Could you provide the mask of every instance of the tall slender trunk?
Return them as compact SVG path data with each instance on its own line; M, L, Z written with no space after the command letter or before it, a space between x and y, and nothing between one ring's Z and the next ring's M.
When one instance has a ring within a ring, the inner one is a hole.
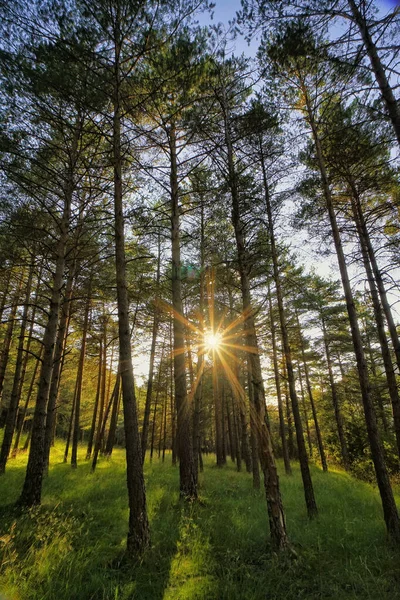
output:
M393 126L397 140L400 146L400 109L399 104L394 95L392 88L386 75L384 67L379 56L377 48L372 38L368 24L365 18L357 6L355 0L347 0L353 16L354 21L358 27L366 49L377 82L381 93L382 98L386 106L390 120Z
M38 372L42 357L43 352L41 350L41 354L37 357L26 398L19 420L21 421L18 426L13 448L12 457L15 458L19 447L19 443L23 428L28 407L32 396L33 390L34 385L36 381L37 372Z
M76 396L78 380L76 379L73 398L70 415L67 434L63 462L66 463L68 459L72 432L73 428L75 409L76 400Z
M204 359L204 349L203 345L204 339L199 343L196 378L196 386L193 401L193 454L196 478L198 478L199 464L199 456L201 456L200 441L201 434L200 429L201 408L203 388L203 374L205 362ZM204 337L204 330L205 286L205 223L204 204L202 200L200 207L200 270L199 293L199 330Z
M375 321L379 340L389 394L391 400L398 456L400 457L400 399L391 354L386 336L384 318L382 308L379 300L379 296L369 258L367 246L360 223L356 198L358 199L357 191L353 182L352 187L352 203L353 217L355 222L360 244L362 257L364 266L367 276L373 308Z
M215 427L216 465L221 468L225 464L223 444L223 418L222 397L219 383L218 370L218 360L217 353L213 350L213 370L212 374L213 386L213 401L214 405Z
M120 68L122 35L120 30L121 18L118 6L117 10L115 32L115 63L113 132L114 202L115 224L115 256L118 316L119 360L122 390L126 452L129 519L127 542L127 550L129 554L141 553L149 544L149 527L147 514L145 486L143 472L141 448L139 433L131 348L131 335L129 321L129 306L126 267L122 175L121 133L122 108L120 104L121 94L120 90L121 80Z
M118 365L116 385L116 388L113 401L112 408L110 423L104 454L109 457L111 457L115 441L117 425L120 400L120 376L119 365Z
M386 465L372 400L367 365L365 358L363 346L358 324L358 318L356 310L340 234L335 212L320 139L305 85L303 91L306 102L308 119L312 132L320 171L323 190L331 227L345 296L357 366L362 399L371 453L381 498L385 522L389 536L395 544L400 544L400 522Z
M177 457L177 451L176 428L176 410L174 388L174 378L173 373L174 369L173 354L173 331L172 318L170 321L169 336L170 358L170 371L169 375L171 395L170 399L171 407L171 451L172 465L176 467Z
M4 340L3 341L3 346L0 361L0 397L2 397L6 368L8 363L9 355L16 317L17 310L20 298L24 274L23 272L20 277L14 294L11 303L11 309L8 318L8 322Z
M43 262L42 260L37 276L36 288L33 300L31 313L29 317L30 323L27 340L25 351L23 359L18 392L18 397L21 398L22 394L23 386L25 379L28 362L33 335L37 306L37 302L41 284L41 279L43 267ZM33 382L35 381L37 372L41 358L39 357L36 361L34 369L34 374L30 384L28 393L23 407L18 416L17 421L16 433L11 457L15 458L19 447L19 443L25 418L33 388ZM43 352L41 348L40 353Z
M6 270L5 280L4 283L3 292L1 297L0 308L0 326L2 323L3 315L8 297L9 297L9 289L11 280L12 272L12 268L10 268Z
M390 336L395 354L399 374L400 372L400 341L390 304L388 300L386 291L382 275L378 265L374 249L371 240L361 205L360 198L355 198L359 224L368 253L370 262L378 289L381 302L388 326Z
M59 390L59 386L64 360L69 324L74 277L75 275L75 266L72 265L68 274L65 290L64 300L62 306L60 320L58 328L51 381L47 411L45 431L45 471L47 471L49 463L50 449L52 441L52 437L55 424L57 407L57 401Z
M29 507L41 503L42 483L45 465L45 424L53 365L54 351L58 326L61 300L64 281L65 259L70 223L72 198L75 186L75 165L77 157L79 139L81 132L81 122L77 121L74 131L67 174L66 186L64 197L63 211L59 225L59 237L56 249L56 261L48 317L43 338L43 356L39 380L38 392L32 426L31 442L27 468L23 488L18 503L23 506Z
M264 482L272 545L277 549L285 549L290 547L289 540L287 535L284 511L280 491L279 480L270 433L265 420L266 405L256 333L254 315L252 310L250 289L249 270L242 221L240 211L240 201L230 127L230 115L224 87L222 87L223 95L220 101L224 119L224 129L228 166L228 183L230 191L232 204L232 223L234 227L241 287L246 347L254 349L249 355L251 367L256 425L258 437L259 458L264 477Z
M313 518L318 513L308 461L298 400L296 392L291 350L287 328L287 323L281 288L281 281L278 264L278 256L276 248L275 236L268 183L262 146L260 143L260 150L261 164L263 175L265 202L267 215L273 267L273 276L275 284L282 340L288 380L290 397L295 425L297 445L307 511L309 518Z
M158 401L160 393L161 385L161 377L164 355L165 342L163 342L160 361L158 368L158 372L156 388L156 395L154 403L153 415L152 424L152 429L150 449L150 461L152 461L154 449L155 434L156 424L156 418L158 405Z
M306 432L309 451L310 458L313 456L313 449L312 445L311 434L309 424L308 413L305 398L303 381L300 362L298 362L297 366L298 378L300 386L300 394L303 411L305 426L306 424Z
M169 130L170 172L171 200L171 230L172 252L172 302L174 313L173 319L174 363L175 400L177 412L177 439L180 474L180 493L182 497L189 499L197 499L197 480L193 455L192 436L192 413L187 392L185 365L184 325L182 321L183 315L181 283L180 236L179 214L180 210L179 201L178 173L176 139L176 131L175 124L171 123Z
M286 475L291 475L292 473L285 431L285 423L283 406L281 388L280 375L278 365L278 358L276 338L276 327L273 312L271 291L269 281L268 284L268 296L269 306L270 326L272 346L273 364L275 383L277 395L279 422L279 428L282 446L282 451Z
M248 387L250 411L250 442L251 454L252 476L253 489L260 489L260 477L257 442L257 420L255 412L254 397L252 382L251 365L248 358Z
M371 387L376 389L377 392L375 396L378 405L379 411L379 415L381 419L383 427L384 432L387 433L389 429L385 408L383 401L382 395L377 387L378 387L377 383L375 385L371 383ZM378 381L378 376L376 362L369 335L367 335L365 340L369 358L369 365L371 370L372 378L373 383ZM364 325L366 331L367 325L364 319Z
M3 439L0 455L0 475L4 473L11 446L14 433L19 401L20 399L19 395L21 374L23 359L26 327L27 327L28 314L34 267L34 262L32 262L28 274L28 278L26 284L24 307L21 321L16 361L13 384L7 414Z
M82 337L78 366L77 379L77 387L75 403L75 409L71 459L71 465L73 468L77 468L77 458L79 438L80 418L80 410L82 389L84 365L86 352L86 346L91 300L91 279L92 275L91 273L87 293L87 298L84 311L84 317Z
M307 390L311 407L313 417L317 440L318 448L322 465L323 471L327 471L328 469L321 433L313 395L308 366L305 353L304 340L301 329L299 317L296 310L296 317L300 340L301 352L304 371Z
M343 423L343 419L338 395L336 381L335 383L333 372L333 367L325 319L321 311L320 315L323 335L326 360L327 360L328 373L331 391L331 395L339 441L340 444L343 466L347 471L350 467L350 461L347 444Z
M150 353L149 370L147 387L143 422L141 440L142 458L144 463L147 446L149 425L150 420L151 404L153 386L155 354L158 330L159 328L159 310L157 304L159 291L161 267L161 238L159 233L158 238L157 272L156 270L156 295L154 307L153 321L151 346Z
M91 470L94 472L96 468L99 454L102 446L104 442L106 427L108 418L111 408L114 404L115 400L119 401L118 400L120 381L120 377L117 376L111 396L105 410L102 421L99 425L99 434L97 438L94 450Z
M92 419L91 426L89 434L87 451L86 456L86 460L89 460L91 458L93 443L95 436L96 431L97 415L99 409L99 405L101 392L101 387L103 368L102 364L103 362L103 340L100 338L99 349L98 372L96 394L94 403Z

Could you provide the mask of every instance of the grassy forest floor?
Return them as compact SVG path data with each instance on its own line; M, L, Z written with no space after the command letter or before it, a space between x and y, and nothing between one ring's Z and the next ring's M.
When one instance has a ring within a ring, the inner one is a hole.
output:
M386 541L378 490L340 471L323 472L314 466L312 470L320 516L312 522L307 520L299 469L295 464L293 477L280 476L289 533L298 553L298 560L276 556L268 547L268 524L263 490L253 492L250 474L236 472L232 462L223 469L217 469L211 456L206 460L204 472L201 476L201 502L191 505L180 503L178 495L178 468L172 468L169 455L164 465L157 459L145 466L152 546L139 563L127 563L123 558L127 527L127 501L123 450L115 450L110 461L100 460L95 474L90 473L90 465L83 460L85 449L81 450L81 461L77 470L62 462L62 447L58 443L53 450L49 477L45 480L42 506L17 517L8 505L15 501L22 486L27 455L9 461L6 474L0 480L0 600L245 600L352 599L391 600L400 599L400 551L391 550Z

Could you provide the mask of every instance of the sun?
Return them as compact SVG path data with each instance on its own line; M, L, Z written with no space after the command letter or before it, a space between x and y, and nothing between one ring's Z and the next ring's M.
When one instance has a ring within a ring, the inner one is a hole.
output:
M212 350L218 350L220 346L222 341L222 337L220 333L214 333L210 331L204 334L204 344L207 351Z

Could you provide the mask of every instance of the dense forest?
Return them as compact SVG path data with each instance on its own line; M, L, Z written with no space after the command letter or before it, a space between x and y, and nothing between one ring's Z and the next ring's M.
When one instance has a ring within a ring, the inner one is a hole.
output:
M0 3L0 535L0 589L9 599L114 598L169 599L367 598L400 598L399 546L400 414L399 268L400 222L399 154L400 134L400 12L398 4L357 0L242 0L232 21L218 24L212 14L217 7L204 0L10 0ZM205 549L212 541L229 544L208 554L227 566L205 576ZM332 541L337 527L337 543L347 551L325 582L322 564L338 552ZM235 547L243 535L238 514L246 523L251 548L235 559ZM176 582L149 583L173 571L175 550L180 555ZM359 555L359 580L339 578ZM171 542L169 536L180 514L181 539ZM247 563L249 581L233 575ZM382 563L367 563L379 546ZM85 559L89 546L104 558ZM374 498L374 513L365 509L368 497ZM196 548L197 567L186 567ZM248 53L236 52L248 42ZM107 544L108 527L115 537Z

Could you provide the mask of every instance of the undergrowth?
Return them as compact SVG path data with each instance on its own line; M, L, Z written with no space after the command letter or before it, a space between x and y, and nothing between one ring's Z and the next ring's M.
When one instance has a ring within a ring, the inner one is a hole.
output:
M379 494L375 488L340 471L325 473L314 466L312 472L319 512L319 517L311 522L307 519L299 469L295 466L292 478L281 474L281 484L289 534L298 554L297 560L274 554L268 544L268 521L263 490L254 491L248 473L237 473L232 463L221 469L216 468L212 456L205 460L205 470L200 479L200 502L183 504L178 497L178 469L171 466L169 456L164 464L157 460L145 465L148 505L152 542L151 548L139 560L128 560L124 552L128 519L124 451L116 449L110 461L102 460L93 475L82 450L78 470L62 463L62 445L53 448L50 472L44 483L42 506L19 513L12 507L22 488L26 459L24 454L9 462L6 473L0 480L0 598L6 600L227 600L400 599L400 552L390 547L386 539Z

